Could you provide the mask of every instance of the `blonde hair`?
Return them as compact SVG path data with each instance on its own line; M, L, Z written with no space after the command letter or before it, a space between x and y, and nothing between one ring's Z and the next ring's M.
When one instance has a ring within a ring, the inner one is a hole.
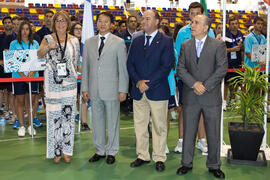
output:
M56 33L56 29L55 24L57 22L55 22L58 17L61 16L65 19L67 23L67 27L66 31L68 32L70 28L71 24L69 16L67 13L68 12L63 11L59 11L55 13L52 20L52 30L55 34Z

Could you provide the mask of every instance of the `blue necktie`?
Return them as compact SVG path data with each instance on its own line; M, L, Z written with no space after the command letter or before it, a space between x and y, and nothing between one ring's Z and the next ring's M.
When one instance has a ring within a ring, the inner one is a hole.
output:
M202 49L202 45L203 41L199 41L198 43L197 41L197 50L196 48L197 54L197 58L201 57L200 56L201 51Z
M146 40L147 39L145 47L148 48L150 45L150 40L151 36L146 36Z

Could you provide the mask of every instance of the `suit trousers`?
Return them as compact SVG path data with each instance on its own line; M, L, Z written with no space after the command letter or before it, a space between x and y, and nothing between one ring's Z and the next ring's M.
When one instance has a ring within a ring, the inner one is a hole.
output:
M206 165L207 167L212 169L216 169L220 168L221 164L220 157L220 129L221 109L221 105L213 106L209 106L201 105L198 103L191 105L183 105L183 148L182 159L181 163L183 166L192 167L193 165L194 148L195 144L199 121L201 112L202 112L204 117L204 121L208 146L208 153Z
M159 161L166 162L166 155L165 151L167 136L167 118L168 104L168 100L156 101L149 100L144 92L142 100L133 100L134 122L135 131L136 137L136 152L139 158L146 161L150 161L149 146L149 135L147 127L149 123L150 117L151 112L152 124L152 137L153 147L152 158L155 162Z
M120 104L119 100L111 100L113 101L102 100L98 97L93 100L91 100L92 122L93 129L92 131L92 135L93 143L96 148L96 153L99 155L111 155L115 156L119 150L119 141L120 119ZM106 145L106 126L107 128L108 136L108 140Z

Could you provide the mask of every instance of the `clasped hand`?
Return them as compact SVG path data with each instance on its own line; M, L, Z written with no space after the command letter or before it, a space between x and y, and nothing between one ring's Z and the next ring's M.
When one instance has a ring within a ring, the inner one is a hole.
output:
M149 89L149 88L146 83L151 81L149 80L141 80L137 82L137 88L139 88L140 92L143 93Z
M196 95L201 95L205 93L206 89L204 85L203 86L202 82L196 81L198 82L195 82L193 86L194 92Z

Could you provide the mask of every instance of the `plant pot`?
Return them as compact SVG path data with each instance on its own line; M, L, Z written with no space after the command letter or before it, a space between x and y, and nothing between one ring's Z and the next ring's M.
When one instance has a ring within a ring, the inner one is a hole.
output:
M243 123L235 122L229 122L228 124L228 128L231 145L233 159L245 160L256 161L262 141L265 132L262 126L258 124L254 124L252 123L248 124L248 130L244 130L244 125Z

